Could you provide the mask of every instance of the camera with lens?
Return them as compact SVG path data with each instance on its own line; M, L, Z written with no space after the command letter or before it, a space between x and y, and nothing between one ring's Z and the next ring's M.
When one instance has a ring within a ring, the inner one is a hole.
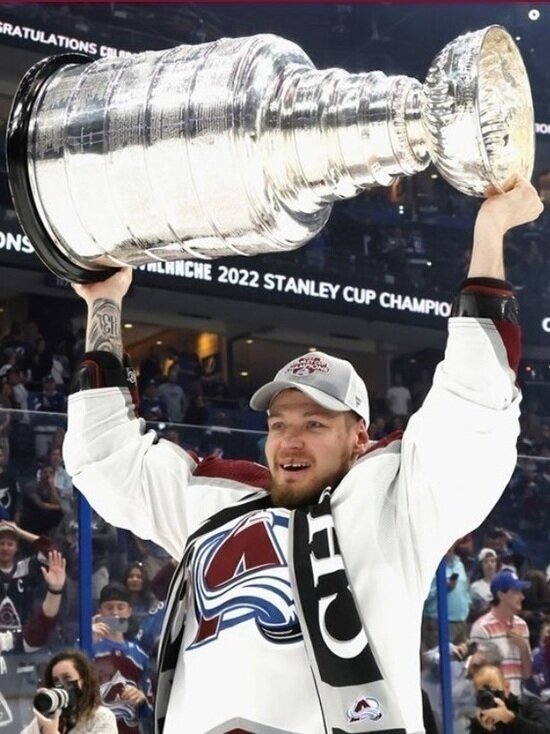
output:
M76 701L76 694L73 688L69 688L61 685L51 688L40 689L35 695L33 701L34 708L40 713L44 715L49 715L53 714L60 709L69 709L74 708Z
M476 703L477 707L484 710L495 708L496 704L493 698L498 697L498 691L494 691L487 687L485 687L477 692Z
M466 658L476 653L477 652L478 644L476 641L470 641L467 646Z

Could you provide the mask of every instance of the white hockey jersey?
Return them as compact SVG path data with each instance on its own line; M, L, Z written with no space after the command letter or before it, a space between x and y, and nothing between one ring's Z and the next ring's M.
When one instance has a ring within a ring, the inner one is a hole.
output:
M433 386L420 410L410 420L402 439L376 447L355 464L332 495L332 514L347 574L372 650L409 734L423 731L419 663L420 631L423 603L439 561L455 540L479 525L499 499L515 466L520 396L506 351L517 348L519 329L506 323L505 338L489 319L451 318L445 358L436 370ZM191 570L191 584L181 612L187 615L184 639L167 708L164 734L229 732L319 734L326 731L295 613L289 576L288 511L269 508L235 519L203 537ZM135 417L127 389L107 388L80 392L70 397L68 430L64 447L65 464L75 484L104 519L162 546L180 560L188 537L213 515L258 491L254 484L234 478L194 475L196 461L177 446L145 431L143 421Z

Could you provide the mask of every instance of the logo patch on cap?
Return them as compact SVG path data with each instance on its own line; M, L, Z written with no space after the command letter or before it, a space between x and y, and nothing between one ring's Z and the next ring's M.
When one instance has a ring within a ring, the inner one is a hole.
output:
M289 365L285 371L287 373L296 376L306 376L317 372L328 373L329 369L328 364L320 358L316 356L304 356Z

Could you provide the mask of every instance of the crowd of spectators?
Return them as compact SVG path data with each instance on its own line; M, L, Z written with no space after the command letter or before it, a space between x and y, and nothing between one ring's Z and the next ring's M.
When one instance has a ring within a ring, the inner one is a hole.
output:
M80 590L78 536L78 499L62 459L67 395L74 365L85 349L82 339L75 338L69 350L66 343L52 349L33 324L13 325L0 341L0 722L6 734L20 733L27 711L38 669L50 652L78 644ZM154 659L164 612L164 599L175 564L161 548L110 525L93 512L92 517L92 601L95 610L93 658L97 669L103 702L115 715L119 732L150 732ZM171 354L173 364L167 373L155 372L155 358L143 361L140 382L146 395L152 380L158 380L163 411L159 416L142 411L143 417L182 423L188 407L198 407L203 394L200 361L189 343ZM108 627L115 617L128 618L124 631ZM27 665L22 665L20 655L32 656ZM36 667L35 679L27 674Z
M276 267L285 266L302 271L322 272L325 277L339 279L343 273L366 279L370 287L389 287L408 292L428 292L434 296L450 297L463 277L470 255L471 233L480 200L464 196L449 186L438 176L425 175L401 179L394 187L372 189L357 197L336 203L326 227L305 247L289 253L263 256ZM508 275L518 291L523 291L531 298L550 299L550 285L544 273L550 264L550 215L547 210L536 221L506 234L506 258ZM543 195L542 178L538 188Z
M473 557L474 535L461 539L450 548L443 561L449 624L454 726L454 732L479 732L498 722L509 725L518 717L525 716L543 726L537 729L522 721L522 728L510 728L510 732L550 732L550 579L546 571L528 567L527 546L521 537L503 528L491 528L486 530L481 540L486 545ZM432 704L437 713L440 706L439 693L433 686L439 663L436 588L435 578L425 603L422 630L423 683L430 694ZM492 671L491 678L500 680L498 685L480 685L475 676L487 664L498 669L498 675ZM479 694L485 687L490 695L483 701ZM486 711L495 713L492 722L487 720ZM508 703L513 715L507 714Z
M33 323L13 324L0 341L0 723L6 734L19 734L29 713L34 684L50 652L78 645L80 598L78 500L62 460L67 398L74 366L85 350L82 332L52 347ZM175 563L163 549L120 528L111 526L93 512L91 523L92 549L93 659L98 675L103 703L112 710L120 733L151 733L155 656L164 616L164 601ZM203 455L249 453L252 458L260 458L258 435L247 432L248 447L234 434L227 388L204 380L201 362L189 340L179 350L170 349L162 355L155 346L137 366L141 396L140 415L167 438ZM18 673L35 669L34 678ZM20 654L29 659L22 665Z

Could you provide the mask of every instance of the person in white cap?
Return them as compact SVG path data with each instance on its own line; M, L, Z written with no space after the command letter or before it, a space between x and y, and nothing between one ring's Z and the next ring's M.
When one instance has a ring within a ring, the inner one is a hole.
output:
M478 555L479 566L481 577L472 582L470 589L472 604L472 621L486 611L493 597L490 587L491 582L497 572L498 566L498 557L496 551L491 548L482 548Z
M481 523L501 494L515 466L520 394L515 378L520 345L516 299L504 278L503 235L508 229L537 218L543 206L529 181L511 180L504 193L491 192L477 216L470 270L454 302L445 359L437 368L432 389L404 432L371 446L368 435L369 413L367 388L350 363L320 352L305 354L291 361L251 398L252 408L268 411L267 469L251 463L208 459L201 462L158 435L135 416L127 373L122 367L121 304L132 277L127 267L101 283L74 286L88 304L87 348L76 377L69 406L69 427L64 446L65 464L76 485L105 519L161 546L180 561L171 586L159 656L155 714L158 734L248 732L254 734L320 734L324 732L386 732L414 734L423 731L419 669L420 625L423 602L440 559L453 542Z

